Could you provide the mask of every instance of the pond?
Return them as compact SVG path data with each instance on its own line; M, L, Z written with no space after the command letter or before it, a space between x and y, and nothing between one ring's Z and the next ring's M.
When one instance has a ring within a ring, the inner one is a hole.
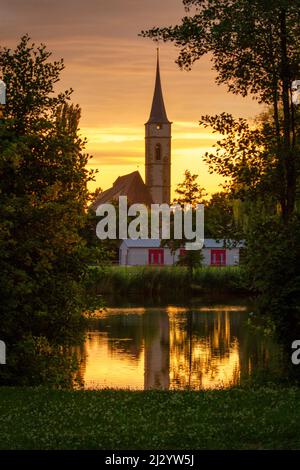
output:
M97 316L91 322L84 346L80 350L81 365L80 374L85 388L145 389L213 389L245 383L250 380L266 379L271 376L281 376L281 349L271 338L267 338L250 328L247 321L251 310L245 305L240 305L206 305L189 307L173 306L150 308L139 307L125 308L109 308L102 312L96 312Z

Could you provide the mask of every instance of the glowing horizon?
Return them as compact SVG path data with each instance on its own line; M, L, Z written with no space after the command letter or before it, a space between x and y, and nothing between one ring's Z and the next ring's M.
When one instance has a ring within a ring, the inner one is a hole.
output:
M143 127L139 128L116 128L112 127L99 129L95 128L82 128L80 133L88 139L88 149L91 154L96 155L91 161L88 166L91 168L99 168L102 173L105 172L104 179L100 174L96 182L91 183L91 190L99 186L98 182L105 181L105 184L100 187L104 190L111 186L117 177L135 170L139 171L143 179L145 170L144 161L144 144ZM215 175L210 175L201 157L207 151L213 151L213 145L219 136L200 129L199 125L188 122L173 123L172 152L172 195L178 183L182 181L184 172L187 168L194 173L199 174L199 183L203 186L210 192L217 190L217 184L222 183L222 178Z
M36 44L45 43L49 51L53 51L52 60L64 58L66 68L57 87L58 92L71 87L75 90L71 100L82 107L81 132L88 140L86 151L94 157L88 167L100 169L95 183L91 183L90 188L101 187L106 190L117 177L138 169L144 179L144 124L149 116L154 87L157 45L138 36L139 31L150 27L178 23L185 13L181 0L112 0L108 2L101 0L87 0L83 3L79 0L52 0L50 9L47 2L12 0L3 0L1 5L2 21L2 46L15 48L21 36L27 32ZM160 44L160 61L163 92L168 117L173 122L172 157L172 193L182 178L186 169L199 175L199 183L211 193L219 190L218 186L222 179L216 175L210 175L202 158L205 152L210 150L217 137L205 129L201 129L198 123L202 115L228 112L237 117L254 117L262 109L251 99L229 94L225 86L216 85L210 57L206 56L194 64L192 72L182 72L175 63L179 51L171 44Z

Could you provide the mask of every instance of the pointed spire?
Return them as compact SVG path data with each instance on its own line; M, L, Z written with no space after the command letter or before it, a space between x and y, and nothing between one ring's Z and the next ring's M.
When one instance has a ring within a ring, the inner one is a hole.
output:
M157 48L157 59L156 78L154 94L153 98L151 111L148 123L169 123L170 121L168 120L165 108L162 91L160 75L159 54L159 48Z

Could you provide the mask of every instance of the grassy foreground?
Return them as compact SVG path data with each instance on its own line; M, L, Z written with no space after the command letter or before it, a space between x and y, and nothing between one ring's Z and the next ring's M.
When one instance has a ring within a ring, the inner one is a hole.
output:
M83 391L69 392L40 389L0 388L0 449L96 449L123 450L156 449L300 449L300 388L282 388L238 389L198 392L173 392Z

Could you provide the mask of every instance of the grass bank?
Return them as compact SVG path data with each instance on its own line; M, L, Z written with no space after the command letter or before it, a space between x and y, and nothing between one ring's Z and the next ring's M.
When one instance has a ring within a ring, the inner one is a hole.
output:
M198 392L185 391L177 392L79 391L73 392L38 389L0 388L0 449L112 449L116 450L133 449L259 449L300 449L300 388L282 388L238 389Z
M187 296L194 292L197 295L203 293L236 293L240 294L247 293L244 271L241 267L227 267L221 268L205 267L194 269L192 280L187 268L174 266L170 267L154 267L144 266L133 267L113 266L104 268L96 267L91 267L88 282L88 287L92 294L100 294L110 296L126 296L131 293L149 297L164 297L168 296L177 297Z

